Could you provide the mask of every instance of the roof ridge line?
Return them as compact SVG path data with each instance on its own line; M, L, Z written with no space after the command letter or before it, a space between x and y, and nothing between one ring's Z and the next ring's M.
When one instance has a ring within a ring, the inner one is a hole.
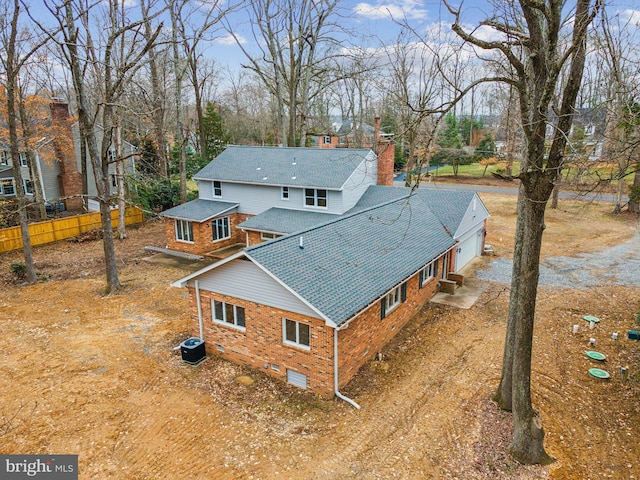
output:
M355 212L342 214L337 218L325 221L313 226L284 235L276 239L248 247L243 250L250 252L266 246L272 245L279 242L294 236L299 235L322 228L329 225L354 217L391 204L412 196L414 192L413 191L401 197L383 202L379 204ZM432 214L441 225L442 223L428 205L427 207Z

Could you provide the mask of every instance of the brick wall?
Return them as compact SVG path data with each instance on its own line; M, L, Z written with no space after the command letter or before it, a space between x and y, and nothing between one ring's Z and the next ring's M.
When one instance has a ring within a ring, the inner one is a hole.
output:
M229 215L230 219L230 238L214 242L212 231L212 219L202 223L192 222L193 229L194 243L179 241L176 238L175 225L175 220L169 218L165 219L165 227L167 243L167 248L172 250L195 254L203 254L215 250L239 243L244 243L246 239L244 232L235 227L246 220L250 215L235 213Z
M324 321L260 304L207 291L200 291L206 349L209 355L222 357L236 363L249 365L283 381L287 382L287 369L292 369L307 376L307 388L315 392L327 396L333 396L333 329L326 327ZM244 307L246 331L213 322L211 302L213 299ZM283 344L282 317L310 324L310 350ZM192 333L199 335L199 327L194 287L190 287L191 319ZM224 346L224 352L219 351L217 346ZM279 370L274 370L273 365L279 366Z
M260 232L252 231L246 231L246 236L247 246L257 245L258 244L263 242L265 241L261 239L261 235Z
M334 391L333 374L333 329L326 326L324 321L249 301L202 290L200 294L206 347L209 355L217 355L236 363L249 365L286 382L288 368L307 375L308 389L324 396L332 396ZM419 288L419 273L407 279L407 300L380 319L380 300L375 302L349 324L347 328L338 332L339 360L339 386L344 386L357 372L361 366L383 348L404 326L409 320L436 292L440 275L430 280L423 288ZM211 303L213 299L244 307L246 327L245 331L213 322ZM283 344L282 318L304 322L311 326L310 351ZM195 289L190 287L191 326L193 335L199 335L199 327ZM443 264L441 257L437 271L442 272ZM272 364L279 365L279 371L272 368ZM218 345L224 347L224 352L217 350ZM450 261L454 262L454 255L450 253Z
M407 279L407 299L392 311L387 313L384 319L381 319L381 302L377 301L364 312L353 320L345 330L339 331L338 335L339 387L344 386L357 372L364 363L375 355L404 327L409 320L436 292L438 282L438 278L433 278L421 288L419 288L419 273Z

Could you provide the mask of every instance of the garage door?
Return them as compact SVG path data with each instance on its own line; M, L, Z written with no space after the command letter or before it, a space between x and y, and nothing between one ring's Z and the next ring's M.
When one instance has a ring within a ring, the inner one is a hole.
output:
M307 376L298 372L291 370L287 370L287 381L292 384L298 387L305 389L307 388Z
M482 230L479 230L459 243L456 258L456 272L460 270L474 258L481 254L480 249L482 234Z

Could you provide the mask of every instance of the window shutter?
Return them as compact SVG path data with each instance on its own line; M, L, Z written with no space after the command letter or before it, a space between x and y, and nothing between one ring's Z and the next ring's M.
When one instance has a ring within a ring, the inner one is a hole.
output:
M405 281L401 286L401 301L404 302L406 301L407 293L407 284Z
M419 275L419 288L421 288L423 287L424 275L424 270L420 270Z
M386 296L381 299L381 319L384 319L386 315Z

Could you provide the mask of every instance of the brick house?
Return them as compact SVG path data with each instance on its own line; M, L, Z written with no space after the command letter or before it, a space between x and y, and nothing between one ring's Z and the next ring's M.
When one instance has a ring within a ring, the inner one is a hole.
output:
M272 232L276 223L282 235L250 246L231 256L177 281L172 285L188 288L191 302L192 330L205 340L207 353L263 370L270 375L324 396L335 395L348 401L339 391L368 359L373 357L407 322L416 311L468 261L483 250L487 210L474 192L421 189L414 190L387 186L367 185L355 204L344 213L315 217L307 212L285 212L272 208L241 223L240 227Z
M393 144L384 146L379 156L369 149L337 149L230 146L193 177L198 184L199 198L163 212L168 249L198 255L211 253L235 244L252 245L293 231L300 228L317 224L343 214L352 209L369 186L378 184L391 186L393 182Z

